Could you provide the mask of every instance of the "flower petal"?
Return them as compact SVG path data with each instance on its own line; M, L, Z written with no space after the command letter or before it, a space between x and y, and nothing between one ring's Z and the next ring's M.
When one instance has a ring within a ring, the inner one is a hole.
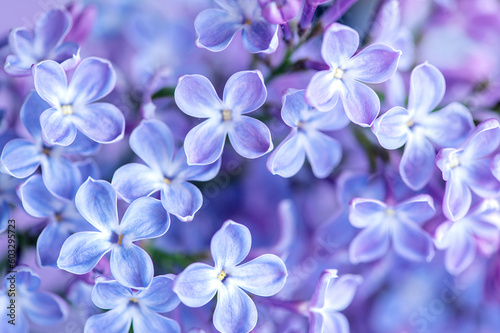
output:
M231 220L227 220L223 225L220 230L217 231L212 238L210 246L212 256L216 266L216 269L225 269L230 270L241 262L248 254L250 250L252 241L250 232L246 226L237 223Z
M353 29L344 25L336 23L332 23L326 30L323 38L323 42L321 48L321 53L324 60L332 69L345 66L348 62L348 61L357 50L359 43L359 34Z
M241 27L241 22L239 22L237 17L232 13L219 9L207 9L198 14L195 20L195 27L197 34L196 45L207 49L213 52L218 52L224 50L229 45L235 34Z
M66 240L71 234L67 227L61 224L56 221L48 224L43 230L38 237L36 246L37 256L37 260L40 266L50 266L57 267L57 260L59 256L61 249L63 245Z
M397 205L396 209L398 216L401 216L416 223L420 225L424 222L430 219L435 213L433 198L430 196L425 194L421 194L413 197Z
M219 159L215 162L211 164L205 165L189 165L187 162L187 157L185 151L182 146L177 153L174 160L174 165L177 169L174 178L187 181L191 180L196 181L208 181L216 177L219 172L221 165L221 159Z
M78 167L62 156L49 156L41 160L42 177L46 187L53 194L65 199L72 200L74 197L81 183L81 175Z
M116 280L124 286L131 288L138 289L147 288L150 284L154 275L154 270L153 263L149 255L146 251L134 244L125 244L125 242L120 246L114 247L111 252L110 265L111 272Z
M233 112L237 114L244 114L255 110L263 105L267 97L267 91L265 86L263 77L260 71L242 71L234 74L229 78L224 88L223 97L224 104Z
M200 263L195 263L190 265L174 279L173 290L184 304L190 307L200 307L208 303L215 295L220 284L220 280L217 279L218 272L212 267L206 264Z
M492 197L490 198L497 197L500 193L500 182L494 176L491 170L490 165L490 159L481 159L476 161L474 163L466 166L467 170L467 182L472 191L479 196L485 198Z
M350 120L356 124L365 127L369 127L378 116L380 109L380 101L376 93L370 88L364 84L353 80L342 80L343 84L340 90L342 102L346 113Z
M135 241L143 239L156 238L161 236L166 233L170 225L170 220L169 216L163 207L161 202L153 198L145 197L134 200L125 213L120 224L120 231L130 241Z
M70 236L63 245L57 262L58 267L74 274L84 274L90 272L97 264L102 257L112 248L112 244L109 240L109 236L98 232L80 232Z
M253 18L250 25L246 24L243 26L242 35L242 41L245 49L251 53L258 53L262 52L267 54L275 52L279 43L278 38L278 25L271 24L262 17Z
M358 286L362 283L363 279L360 275L346 274L333 281L331 280L325 293L325 299L323 308L328 312L342 311L348 307L351 303L355 295Z
M73 122L80 131L88 137L93 140L100 143L111 143L122 139L124 134L125 122L123 114L117 107L112 104L106 103L94 103L76 108L72 118Z
M162 185L162 177L145 165L136 163L131 163L123 166L116 170L113 176L112 185L127 202L131 202L138 198L148 196L160 189Z
M250 332L255 326L257 322L257 310L255 304L247 294L234 284L226 283L219 288L217 303L214 313L213 322L215 328L221 332Z
M308 159L311 164L314 175L318 178L326 178L340 162L342 155L342 147L338 141L318 131L312 130L306 132L306 136L307 138L305 146L306 152Z
M401 107L393 107L374 121L372 129L381 146L387 149L396 149L402 146L407 142L409 130L408 123L411 119L407 110Z
M75 199L76 206L81 215L90 223L99 230L103 232L108 232L117 229L118 225L117 200L116 193L112 186L105 181L99 180L96 181L89 177L86 182L82 184L77 193Z
M107 60L95 57L90 57L83 60L76 69L68 87L68 97L71 103L77 105L84 104L88 104L100 99L109 94L113 89L116 83L116 75L111 63Z
M380 201L373 199L358 198L354 198L350 204L350 209L349 220L352 225L358 228L364 228L368 226L382 223L386 218L386 212L388 208L386 204Z
M272 254L264 254L242 265L236 267L228 273L228 278L239 287L256 295L267 297L274 295L282 289L285 283L287 275L287 270L285 265L280 258Z
M423 133L419 131L415 131L408 137L400 164L399 169L400 174L404 182L413 190L420 190L428 183L431 178L435 168L434 160L436 156L434 148L429 140L425 137Z
M305 95L308 103L310 104L320 111L330 111L337 103L339 98L339 94L342 84L341 80L334 77L334 72L330 70L322 71L315 74L311 79L306 89Z
M48 57L53 50L64 38L68 33L72 24L71 18L68 12L60 9L55 9L42 16L40 20L38 21L34 31L35 39L35 49L39 50L40 54L44 57Z
M443 201L443 214L451 220L455 221L460 219L464 217L468 211L471 205L472 199L471 192L469 188L463 179L460 174L453 173L446 183L445 194Z
M303 121L303 113L307 113L310 108L305 99L305 90L297 90L290 87L283 96L282 101L281 117L286 124L291 127L298 127L299 122Z
M93 316L86 320L84 332L87 333L97 333L109 331L110 332L128 332L132 322L132 318L130 312L126 311L126 306L121 306L110 311L97 315Z
M154 170L166 176L171 166L174 150L174 138L168 126L162 122L157 120L143 120L134 130L131 134L130 139L130 147L146 164Z
M45 292L37 292L30 295L29 302L23 302L23 310L30 320L38 325L47 326L53 326L59 324L65 319L68 310L67 305L59 296Z
M192 184L187 182L180 182L174 181L174 182L163 187L162 190L161 198L163 206L168 212L174 215L184 222L191 221L197 211L201 208L203 200L202 194L198 188Z
M44 138L48 143L52 145L56 145L67 146L74 142L77 132L76 128L72 121L71 122L72 117L68 117L63 115L61 111L55 108L50 108L42 113L40 117L40 122L44 136Z
M323 332L347 333L350 332L349 328L349 324L347 319L342 313L332 312L323 313Z
M497 119L492 118L482 122L470 133L466 140L461 146L464 150L462 157L465 161L467 161L485 157L494 152L500 144L500 125Z
M472 235L468 234L464 229L460 228L455 232L453 234L453 241L450 245L446 252L445 259L445 264L446 268L451 274L456 275L461 273L472 264L476 256L476 249L474 241Z
M35 145L31 142L21 139L15 139L8 142L3 149L1 156L1 162L4 168L13 176L17 178L24 178L34 173L40 164L41 154Z
M67 79L66 74L60 64L51 60L47 60L39 63L40 64L35 65L33 70L34 84L36 90L39 95L53 107L59 107L61 104L71 102L66 100L67 84Z
M302 167L305 160L305 150L303 144L304 137L297 133L297 129L293 129L289 134L271 154L267 162L267 167L271 173L275 175L277 174L286 178L294 176Z
M353 240L350 245L349 250L350 261L354 264L373 261L380 258L387 253L390 243L390 234L383 222L377 224L373 224L362 230Z
M154 277L152 282L149 288L139 292L138 297L140 297L140 303L146 306L150 309L156 312L162 313L171 311L179 305L180 301L176 294L172 291L173 285L173 280L176 276L172 274L167 275L163 275Z
M212 164L221 156L223 149L227 132L225 128L220 123L220 119L210 119L203 122L192 129L190 131L186 136L184 143L184 147L187 157L188 164L193 165L201 165Z
M423 63L412 70L410 82L410 89L408 101L408 109L411 114L417 116L419 121L421 119L423 120L426 115L437 107L443 98L445 91L445 81L443 76L437 68L427 63Z
M176 333L180 333L180 328L176 321L172 319L164 317L156 312L149 309L145 307L139 307L137 311L141 314L133 317L132 325L133 325L134 332L153 332Z
M44 100L40 97L36 91L32 90L28 95L25 100L21 108L20 115L21 120L23 124L28 131L31 135L34 140L40 140L42 136L41 130L40 119L41 114L46 110L50 108L50 105Z
M174 94L175 102L182 112L193 117L203 118L207 118L219 115L222 108L221 102L211 82L205 76L194 74L196 75L185 75L180 77Z
M364 49L351 59L345 69L345 76L368 83L381 83L388 80L395 72L398 66L401 51L397 51L385 44L373 44Z
M398 220L394 225L393 234L393 246L396 253L412 261L425 261L429 262L434 256L434 249L432 241L428 235L414 222L403 218Z
M129 303L129 298L133 296L131 289L126 287L122 285L116 281L102 281L96 283L92 291L92 300L95 305L102 309L112 309L116 308L121 305Z
M257 158L269 152L273 148L270 131L264 123L256 119L242 115L241 118L237 120L233 120L233 126L228 130L229 139L234 149L242 156L250 159Z

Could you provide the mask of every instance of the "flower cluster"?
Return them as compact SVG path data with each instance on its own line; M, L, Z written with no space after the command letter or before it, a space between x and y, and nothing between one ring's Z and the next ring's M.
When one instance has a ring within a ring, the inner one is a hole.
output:
M4 278L0 291L0 332L210 333L288 332L333 333L366 332L498 332L500 300L500 16L500 4L494 0L390 0L374 1L338 0L170 0L167 7L152 1L77 0L54 8L44 7L32 22L20 15L21 26L0 22L0 196L0 273ZM14 17L20 10L8 8Z

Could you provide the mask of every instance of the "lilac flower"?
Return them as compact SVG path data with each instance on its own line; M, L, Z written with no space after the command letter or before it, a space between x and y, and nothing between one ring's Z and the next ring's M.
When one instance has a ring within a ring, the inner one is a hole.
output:
M86 223L77 211L73 204L67 200L56 197L48 191L43 182L42 177L38 175L34 175L19 187L19 195L22 201L23 206L27 213L35 217L42 218L47 218L49 222L38 237L36 246L37 256L37 262L42 266L50 266L57 267L56 263L62 246L65 241L73 232L96 230Z
M431 112L440 102L445 92L445 80L439 70L430 64L425 63L416 67L411 73L410 92L408 102L408 109L399 106L391 109L377 119L373 125L373 131L382 146L387 149L396 149L405 144L405 149L400 163L399 170L402 178L407 185L414 190L418 190L424 187L432 177L434 169L434 162L436 154L434 146L443 147L455 147L462 143L474 125L469 110L461 104L453 103L436 112Z
M443 202L443 211L446 217L454 221L461 219L467 214L472 202L472 195L471 190L480 197L485 198L497 196L500 192L500 181L495 178L490 168L492 156L500 144L500 123L495 119L490 119L482 122L470 133L465 141L457 148L445 148L440 150L436 158L436 164L442 172L443 179L447 182Z
M108 103L93 103L110 93L114 88L116 81L116 75L111 64L107 60L91 57L82 61L76 69L69 84L64 68L59 64L51 60L43 61L34 67L33 72L35 88L37 92L51 106L40 117L40 122L48 143L66 146L74 141L78 130L91 139L100 143L110 143L120 140L123 136L125 121L123 115L117 107Z
M212 256L215 262L215 268L203 263L195 263L187 267L174 281L173 289L183 303L190 307L199 307L205 305L217 294L217 303L213 318L213 322L216 329L222 332L249 332L254 328L257 322L257 310L253 301L242 289L260 296L272 296L281 290L284 285L287 274L285 265L280 258L271 254L265 254L242 265L237 266L249 253L251 245L251 236L248 228L229 219L213 237L210 245Z
M235 151L245 158L258 158L273 149L270 130L260 121L243 115L259 108L265 102L267 94L262 75L259 71L243 71L233 74L228 80L224 89L222 102L218 97L213 86L206 77L199 75L187 75L180 77L175 92L175 102L182 111L190 116L209 119L196 126L186 136L184 146L186 152L188 164L201 165L214 163L221 156L227 133Z
M63 245L57 263L58 267L74 274L85 274L94 268L99 261L107 252L111 251L110 268L115 279L121 284L128 287L139 289L149 287L153 277L153 264L147 252L133 243L139 240L160 237L168 230L170 223L169 215L165 211L159 200L147 197L138 199L131 204L123 216L121 223L118 222L117 203L116 192L109 183L89 178L78 190L75 200L76 206L81 215L99 231L95 232L78 232L69 237Z
M39 276L35 274L28 267L17 267L13 273L8 273L4 280L3 287L0 291L0 314L2 318L0 322L0 331L4 333L29 333L30 322L37 325L47 327L54 326L64 321L68 313L68 306L59 296L52 293L42 291L38 291L41 282ZM12 306L12 300L16 301ZM12 324L8 322L12 320Z
M92 300L98 307L111 310L102 314L96 315L89 318L85 326L85 333L95 333L108 331L113 332L128 332L132 323L133 332L140 333L158 332L173 333L180 333L179 325L173 320L160 315L159 313L169 312L177 307L179 303L179 299L172 290L172 282L174 275L155 276L149 287L139 291L134 291L129 288L123 286L116 281L107 281L97 282L92 293Z
M276 49L278 45L278 25L269 23L261 14L261 10L257 1L239 0L215 0L219 7L203 10L196 18L195 23L195 27L197 34L196 45L214 52L225 50L238 30L242 30L242 39L245 49L252 53L273 53Z
M347 274L342 276L335 281L331 281L337 278L337 270L327 269L322 273L313 296L310 303L309 310L310 324L309 333L333 332L338 333L350 333L349 324L346 317L340 312L349 306L353 299L358 285L362 283L363 279L360 275Z
M258 0L259 4L262 9L262 16L268 21L273 24L284 24L288 22L294 18L298 13L301 8L302 4L301 0Z
M17 28L12 30L9 36L9 45L13 54L7 56L4 68L5 72L14 76L27 76L31 74L31 66L43 60L52 59L61 64L66 70L74 68L80 60L79 54L80 48L76 43L70 42L62 43L71 28L72 22L71 16L65 11L61 10L51 10L40 18L37 23L34 31L30 31L25 28Z
M331 173L333 169L340 162L342 154L342 148L338 141L321 132L324 131L337 130L346 126L349 121L340 102L330 112L320 112L308 105L304 98L304 91L290 89L283 97L282 117L285 123L292 128L288 136L273 152L268 159L267 166L270 171L274 174L278 174L283 177L290 177L296 174L303 165L306 154L311 164L314 175L319 178L325 178Z
M3 233L8 227L8 221L11 217L11 210L10 206L14 207L18 205L19 200L16 194L16 188L20 182L19 180L7 174L1 172L1 164L0 166L0 233Z
M210 165L196 166L188 166L183 147L174 155L174 140L169 128L163 122L156 120L144 120L132 133L130 137L130 145L132 149L146 164L131 163L120 167L113 176L112 184L124 199L129 202L161 190L161 199L163 206L169 213L173 214L183 221L189 221L193 219L194 215L202 206L203 198L199 188L186 181L190 180L201 181L208 181L216 176L220 168L220 160Z
M352 225L358 228L364 228L351 243L349 249L351 263L368 262L381 258L388 250L391 242L396 253L409 260L416 261L430 261L434 255L433 245L429 236L421 229L420 225L432 217L435 213L432 196L424 195L418 195L393 206L374 199L354 198L351 203L349 219Z
M33 91L28 96L22 107L20 116L23 124L33 140L19 139L12 140L6 144L2 152L0 159L3 168L11 175L17 178L26 178L35 172L40 165L41 167L43 181L49 191L57 196L68 199L72 199L81 183L81 173L76 164L70 160L76 160L82 156L88 156L94 154L99 146L79 133L72 145L66 147L54 146L46 144L42 139L42 132L39 119L39 115L48 107L47 103L39 97L37 93Z
M353 122L362 126L370 126L380 111L380 100L373 90L359 81L370 83L380 83L389 79L396 70L401 52L383 44L372 44L354 56L359 44L359 37L356 31L344 25L334 23L328 27L325 32L321 49L322 58L331 69L316 73L311 80L306 90L306 98L310 104L320 111L330 111L340 99L349 118Z
M446 221L437 228L435 245L439 249L446 250L445 261L446 268L451 274L456 275L460 274L472 264L476 257L476 252L481 251L489 256L497 250L500 240L500 233L498 220L500 211L498 201L491 199L487 199L481 201L471 208L467 215L462 219L455 221Z

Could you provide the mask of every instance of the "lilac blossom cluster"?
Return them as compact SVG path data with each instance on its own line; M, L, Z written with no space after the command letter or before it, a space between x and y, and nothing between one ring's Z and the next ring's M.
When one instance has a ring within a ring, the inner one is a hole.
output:
M130 1L86 0L44 9L30 26L3 27L0 43L0 234L0 272L5 278L0 291L0 332L224 333L273 332L345 333L420 332L499 333L500 321L500 36L500 2L492 0L171 0L167 6L152 0ZM7 256L7 244L15 240L15 260ZM15 237L6 229L15 220Z

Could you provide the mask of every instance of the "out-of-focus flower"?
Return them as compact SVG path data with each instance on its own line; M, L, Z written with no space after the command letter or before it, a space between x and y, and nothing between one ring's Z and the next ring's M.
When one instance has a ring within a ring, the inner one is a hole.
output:
M147 165L132 163L123 166L116 171L113 177L112 184L127 202L131 202L141 197L147 196L161 190L161 200L164 207L169 213L173 214L183 221L189 221L193 219L194 215L202 206L203 198L199 189L187 181L208 181L216 176L220 168L220 159L215 163L207 165L195 165L191 166L187 164L186 155L183 148L179 149L174 156L174 141L170 129L163 122L156 120L145 120L133 131L130 137L130 145L132 149Z
M123 137L125 122L124 116L117 107L109 103L93 103L109 94L114 88L116 81L116 75L110 62L101 58L90 57L82 61L76 69L69 84L64 68L59 64L51 60L44 61L34 67L33 73L36 92L51 106L40 115L40 121L47 143L67 146L74 141L78 130L91 139L100 143L111 143L119 140Z
M259 71L243 71L233 74L228 80L224 89L222 102L218 96L212 84L206 77L199 75L188 75L180 77L175 93L175 101L178 107L185 113L190 116L209 119L196 126L187 134L184 144L188 164L197 165L212 164L221 156L227 134L234 148L241 156L248 158L257 158L267 153L273 148L270 131L265 124L258 120L244 115L257 109L263 105L267 96L267 92L262 75Z
M71 27L72 23L71 16L64 10L53 10L40 17L33 32L25 28L17 28L12 30L9 36L9 45L13 54L7 56L4 69L9 75L18 76L26 76L30 75L32 66L44 60L50 59L60 63L63 68L67 70L74 68L80 60L78 43L70 42L63 42Z
M457 148L445 148L440 150L436 158L436 164L442 172L443 179L447 182L443 202L443 211L447 218L453 221L461 220L467 213L472 203L472 191L481 198L496 197L500 192L500 181L494 176L490 167L492 156L498 148L500 144L500 123L495 119L489 119L479 124L468 136L464 143Z
M95 232L78 232L69 237L63 245L57 263L58 267L75 274L85 274L94 268L99 261L107 252L111 251L110 269L115 279L121 284L128 287L138 289L147 288L151 283L154 273L153 263L147 252L134 244L135 241L159 237L168 230L171 220L159 200L147 197L135 200L126 211L120 224L118 220L116 192L110 184L104 181L95 181L90 178L80 187L75 198L76 206L81 215L99 231Z
M395 205L388 205L383 202L372 199L356 198L351 202L349 219L352 225L358 228L364 228L351 243L349 249L351 263L368 262L381 258L388 250L391 243L395 252L401 256L413 261L430 261L434 255L434 250L431 238L422 229L420 225L431 218L435 213L432 196L427 195L419 195Z
M39 326L48 327L54 326L64 321L68 314L68 305L58 295L48 292L38 290L41 283L39 276L35 274L27 267L17 267L14 271L7 274L3 281L2 289L0 289L0 302L1 308L0 312L2 319L0 322L0 331L6 333L28 333L30 330L30 322ZM11 300L15 300L14 304ZM12 323L8 322L12 319Z
M195 26L197 34L196 45L207 49L214 52L218 52L224 50L229 44L238 30L242 30L242 39L245 49L252 53L273 53L276 49L278 45L278 25L270 23L262 16L258 1L238 0L217 0L218 8L213 8L204 10L196 17Z
M302 0L258 0L259 4L262 9L262 16L268 21L273 24L284 24L288 22L294 18L298 13L302 5Z
M336 165L340 162L342 154L342 148L340 142L321 132L341 129L347 125L349 120L346 116L341 103L337 103L335 107L329 112L322 112L318 111L307 104L304 97L304 91L290 90L283 96L283 105L281 113L283 119L286 124L292 128L291 132L279 146L274 151L270 156L267 163L268 169L274 174L278 174L283 177L290 177L296 174L302 166L305 160L306 154L311 164L314 175L319 178L324 178L328 176Z
M462 143L474 126L471 114L466 107L458 103L453 103L436 112L432 112L440 103L445 92L445 80L439 70L430 64L425 63L416 67L411 74L410 90L407 109L398 106L391 109L376 120L373 125L373 131L382 146L387 149L396 149L406 144L399 168L401 177L410 188L418 190L424 187L432 177L434 169L434 162L436 154L434 146L447 148L456 147Z
M177 296L172 290L172 281L175 275L171 275L155 276L149 287L143 290L135 291L122 285L116 281L100 281L95 284L92 294L92 299L95 305L103 309L110 309L110 311L89 318L85 326L85 333L95 333L107 331L114 332L128 332L132 324L134 332L141 333L157 332L174 333L180 333L180 328L176 321L158 314L171 311L177 307L180 302Z
M217 294L217 303L213 318L213 323L217 330L227 333L232 332L250 332L255 326L257 322L257 310L253 301L242 289L257 295L267 297L278 293L284 286L287 274L286 268L282 260L273 254L265 254L242 265L237 266L248 255L251 245L251 236L247 227L230 220L225 222L220 230L214 234L210 246L213 259L215 263L215 267L202 263L195 263L187 267L174 281L173 289L183 303L191 307L199 307L205 305Z
M351 121L361 126L371 126L380 111L380 100L374 91L360 81L367 83L380 83L388 80L396 70L401 52L383 44L374 44L369 46L353 56L359 45L359 34L351 28L334 22L325 32L321 50L322 58L331 69L316 73L311 80L306 90L306 98L310 104L320 111L330 111L337 102L342 102L347 115Z

